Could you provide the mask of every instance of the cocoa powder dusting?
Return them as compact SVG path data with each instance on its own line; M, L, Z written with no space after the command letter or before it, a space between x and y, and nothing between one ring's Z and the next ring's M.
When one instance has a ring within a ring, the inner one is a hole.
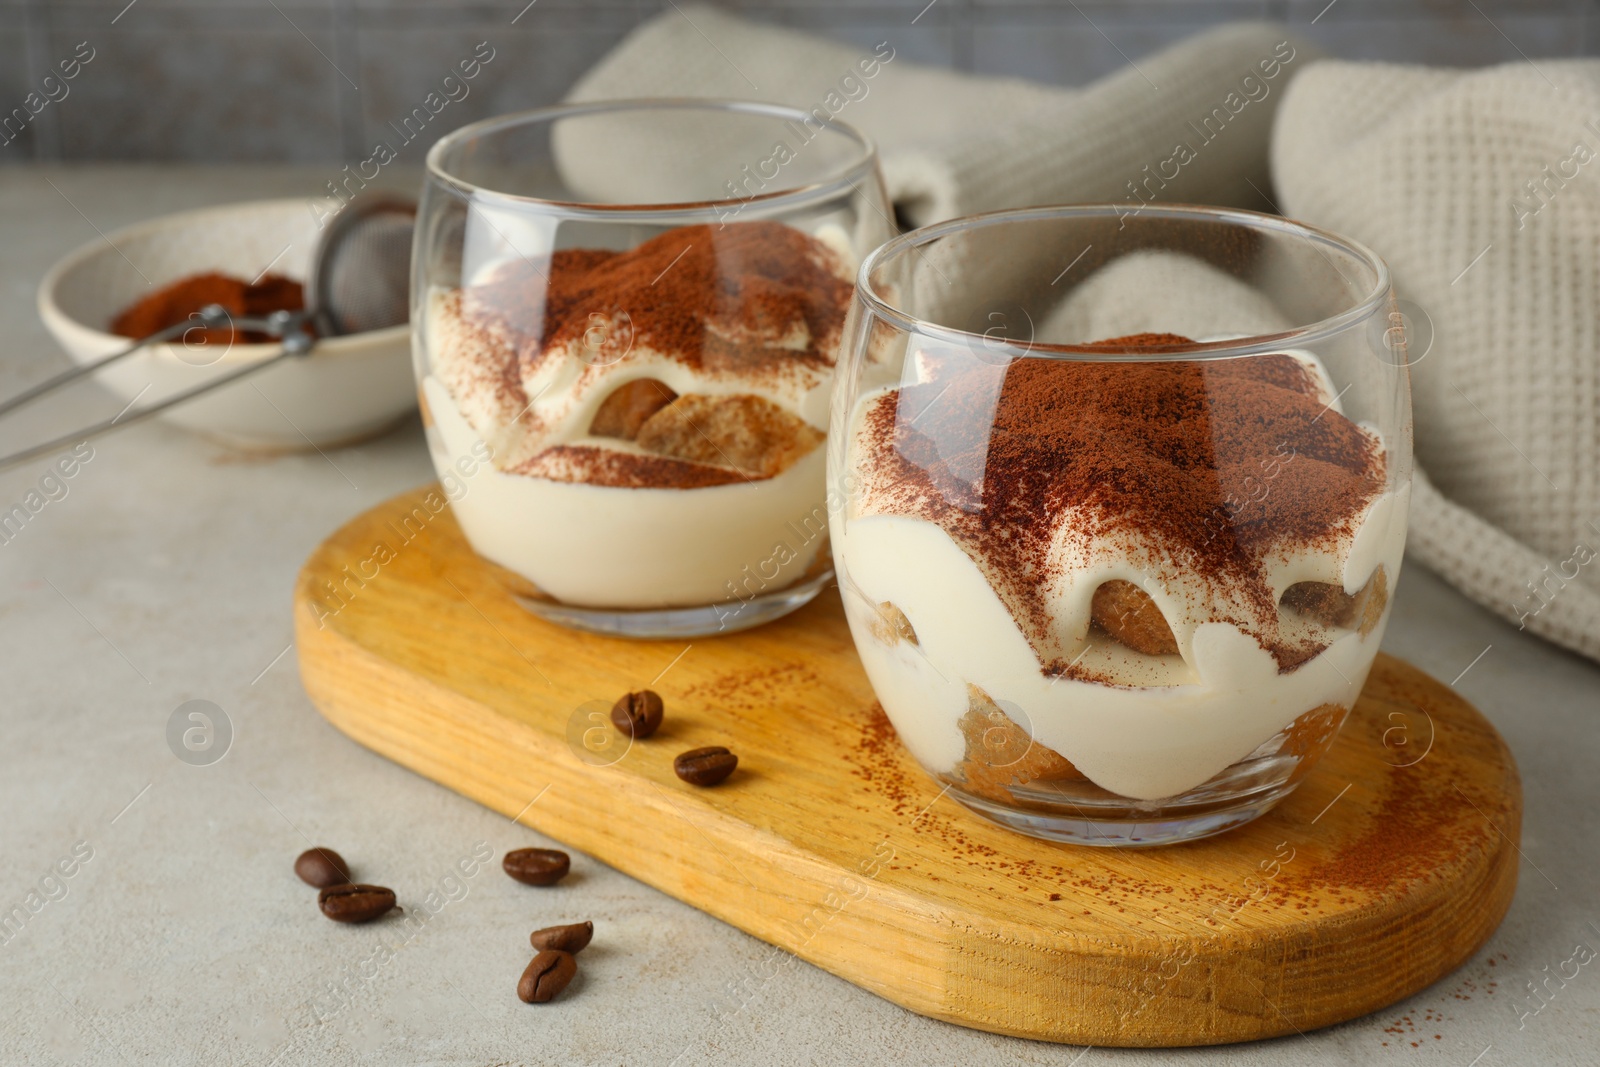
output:
M1242 590L1258 618L1275 617L1277 606L1263 574L1268 547L1317 545L1353 535L1355 521L1385 483L1384 457L1377 440L1330 407L1306 365L1285 353L1209 361L1103 362L1021 358L1004 367L969 363L879 397L866 412L867 439L894 447L877 447L865 459L872 482L890 487L873 510L925 516L990 564L990 573L1030 616L1017 622L1043 635L1051 625L1041 591L1052 576L1048 556L1052 535L1065 512L1090 536L1125 531L1161 546L1172 566ZM1146 334L1098 342L1134 351L1187 343L1176 335ZM1274 634L1256 636L1286 671L1309 658L1305 647L1279 647ZM1249 619L1220 618L1252 634L1259 628ZM1052 672L1072 673L1066 664L1052 664Z
M583 341L601 318L626 318L634 344L649 347L692 368L748 374L764 365L800 363L829 368L835 360L834 343L851 295L851 285L839 277L826 247L802 232L779 222L748 222L723 226L699 225L671 229L625 252L573 248L506 266L491 282L470 289L473 314L497 318L529 340L520 357L525 365L537 363L564 344ZM806 335L797 347L773 344L776 336L798 324L803 324Z
M707 465L666 457L626 452L586 445L555 445L510 470L514 473L552 480L621 488L666 488L685 489L702 488L748 481L748 476L733 468Z

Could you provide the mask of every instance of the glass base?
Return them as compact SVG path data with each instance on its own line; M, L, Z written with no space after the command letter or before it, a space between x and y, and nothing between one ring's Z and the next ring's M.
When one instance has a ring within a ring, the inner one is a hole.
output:
M513 598L526 609L544 619L573 629L613 636L641 639L664 639L714 636L746 630L778 619L809 603L833 578L833 568L828 567L794 585L746 600L694 607L640 610L588 608L512 592Z
M1294 789L1298 782L1290 782L1221 803L1190 805L1159 800L1143 807L1122 797L1119 805L1099 810L1079 804L1063 804L1064 810L1051 811L1004 806L952 785L949 795L974 812L1017 832L1050 841L1102 847L1152 847L1208 838L1245 824L1267 812Z
M1021 752L1001 746L985 753L989 759L982 765L967 761L956 774L937 775L957 801L973 811L1014 831L1047 840L1092 846L1149 847L1202 839L1238 827L1259 817L1292 792L1333 743L1348 713L1339 705L1325 705L1303 715L1246 756L1202 784L1176 796L1140 801L1106 791L1077 773L995 787L991 774L1026 767L1032 742Z

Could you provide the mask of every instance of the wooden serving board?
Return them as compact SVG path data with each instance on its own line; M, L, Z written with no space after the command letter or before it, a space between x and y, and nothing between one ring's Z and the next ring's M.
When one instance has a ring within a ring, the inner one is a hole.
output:
M1089 849L1032 840L993 826L954 803L904 752L872 697L833 590L789 618L742 634L677 643L625 641L572 632L541 621L517 605L467 547L447 508L434 514L423 490L391 500L340 529L308 559L296 587L296 638L304 685L324 716L352 738L408 767L913 1011L966 1026L1032 1038L1099 1045L1162 1046L1226 1043L1309 1030L1371 1012L1427 986L1469 958L1503 919L1515 887L1522 793L1513 760L1494 728L1449 688L1384 655L1332 751L1291 797L1253 824L1206 841L1152 850ZM607 727L585 737L618 695L649 684L665 698L668 718L657 736L624 748ZM740 754L739 770L719 788L695 789L677 780L670 765L677 752L717 743Z

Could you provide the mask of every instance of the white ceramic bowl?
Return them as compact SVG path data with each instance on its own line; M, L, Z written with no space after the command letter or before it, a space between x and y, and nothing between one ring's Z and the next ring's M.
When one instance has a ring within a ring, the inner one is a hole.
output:
M132 342L105 330L118 312L151 291L186 276L214 269L249 281L266 269L304 281L320 231L312 211L315 201L286 199L241 203L174 214L123 228L86 244L61 260L45 275L38 292L39 312L47 328L77 364L88 363ZM416 406L408 325L320 341L310 355L285 362L164 413L162 419L242 449L271 451L347 443L385 430ZM153 345L99 372L93 378L130 403L137 396L141 407L276 354L277 344L189 347L179 344Z

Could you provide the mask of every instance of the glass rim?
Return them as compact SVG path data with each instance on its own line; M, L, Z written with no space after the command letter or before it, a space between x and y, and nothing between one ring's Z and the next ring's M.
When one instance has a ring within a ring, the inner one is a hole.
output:
M1242 209L1186 204L1146 205L1137 211L1137 218L1200 220L1227 223L1294 236L1332 246L1364 262L1377 277L1369 293L1341 312L1287 331L1221 340L1135 349L1099 344L1019 343L940 324L906 313L874 289L870 274L881 265L949 235L1001 223L1054 219L1123 217L1130 212L1127 203L1090 203L1001 210L964 216L932 224L888 240L864 257L856 277L856 296L875 314L905 331L964 346L980 345L989 353L1002 358L1040 357L1103 362L1143 362L1174 359L1207 360L1276 352L1298 343L1307 344L1326 338L1365 318L1391 297L1391 277L1386 262L1368 247L1350 238L1284 217Z
M631 111L667 110L741 113L797 122L818 121L814 113L790 106L726 98L652 97L610 99L557 105L498 115L465 125L442 136L429 150L425 158L426 177L444 184L457 193L535 206L575 218L645 220L661 216L709 215L720 218L726 209L754 204L785 207L829 196L855 186L877 166L877 144L856 126L831 118L820 126L842 135L857 145L857 155L830 176L811 182L753 195L695 201L629 204L608 204L554 199L504 192L478 185L449 172L442 158L465 142L520 127L551 123L564 118Z

